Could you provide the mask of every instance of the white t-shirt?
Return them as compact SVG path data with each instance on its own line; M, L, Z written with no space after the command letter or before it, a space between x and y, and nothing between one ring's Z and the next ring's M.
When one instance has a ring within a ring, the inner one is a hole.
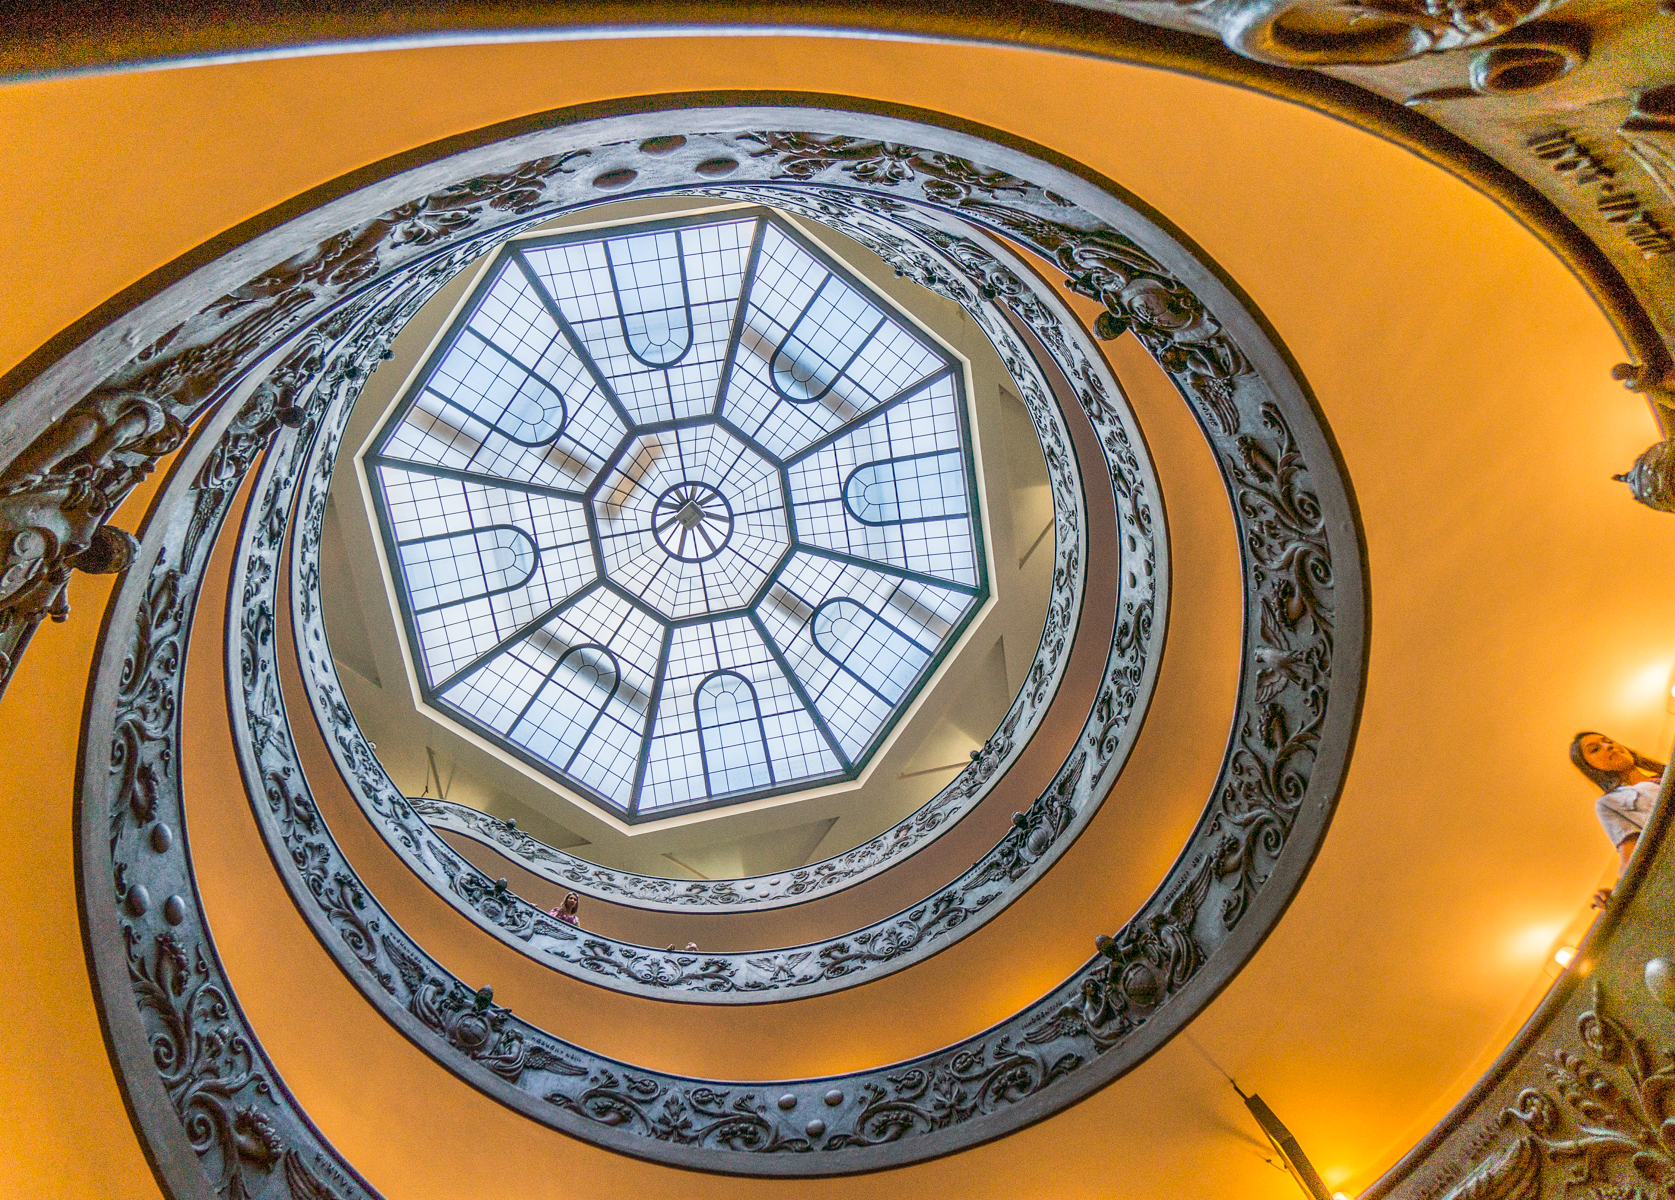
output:
M1620 846L1625 839L1641 835L1662 786L1658 780L1646 780L1632 785L1621 786L1601 795L1596 802L1596 815L1614 846Z

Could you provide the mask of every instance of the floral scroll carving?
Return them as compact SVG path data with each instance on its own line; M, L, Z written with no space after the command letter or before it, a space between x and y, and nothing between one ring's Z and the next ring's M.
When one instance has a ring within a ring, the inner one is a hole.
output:
M1523 1089L1498 1122L1516 1133L1512 1142L1488 1154L1445 1194L1444 1200L1538 1200L1543 1196L1590 1200L1654 1200L1675 1195L1675 1113L1670 1110L1675 1086L1675 1050L1657 1047L1605 1012L1603 990L1597 980L1590 985L1590 1006L1576 1018L1581 1049L1553 1049L1544 1054L1543 1083Z
M70 615L66 594L72 569L109 574L127 568L137 544L131 535L104 522L126 493L153 468L160 457L178 448L185 439L185 424L165 406L137 392L115 392L86 399L0 472L0 692L4 688L33 632L44 618L63 621Z
M128 629L111 714L109 762L89 769L104 776L111 878L133 1002L156 1076L213 1191L227 1200L276 1195L296 1200L361 1200L372 1193L295 1112L243 1017L202 926L178 829L183 825L177 750L179 695L185 672L184 643L210 544L205 535L223 519L238 485L279 425L273 394L258 392L236 412L196 473L169 549L152 565Z

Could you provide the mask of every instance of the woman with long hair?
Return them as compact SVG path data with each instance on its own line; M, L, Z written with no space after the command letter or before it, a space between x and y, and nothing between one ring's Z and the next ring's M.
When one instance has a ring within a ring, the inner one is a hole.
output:
M579 895L573 891L568 892L561 906L556 906L548 910L548 914L569 925L579 927Z
M1621 872L1627 865L1658 796L1665 766L1597 731L1583 731L1576 735L1570 747L1570 759L1579 771L1603 791L1595 803L1596 816L1619 854Z

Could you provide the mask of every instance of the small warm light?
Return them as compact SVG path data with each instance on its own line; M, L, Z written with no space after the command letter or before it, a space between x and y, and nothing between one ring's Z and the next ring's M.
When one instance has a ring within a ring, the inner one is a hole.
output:
M1561 968L1568 967L1574 958L1576 951L1574 947L1566 946L1559 948L1554 955L1554 959Z
M1547 957L1558 938L1565 933L1565 924L1554 922L1528 926L1516 932L1509 941L1508 948L1514 956L1530 963L1538 963Z
M1671 678L1671 665L1668 659L1661 659L1645 665L1622 680L1621 700L1631 707L1646 703L1656 696L1675 688Z
M1346 1193L1340 1192L1334 1192L1332 1195L1332 1200L1350 1200Z

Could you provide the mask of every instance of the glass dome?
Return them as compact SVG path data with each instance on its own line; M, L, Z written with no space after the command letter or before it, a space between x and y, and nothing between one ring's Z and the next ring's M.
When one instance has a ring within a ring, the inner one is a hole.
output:
M989 591L962 361L769 210L737 210L517 240L503 248L406 386L364 457L411 664L423 701L620 818L641 820L856 778L983 603Z

